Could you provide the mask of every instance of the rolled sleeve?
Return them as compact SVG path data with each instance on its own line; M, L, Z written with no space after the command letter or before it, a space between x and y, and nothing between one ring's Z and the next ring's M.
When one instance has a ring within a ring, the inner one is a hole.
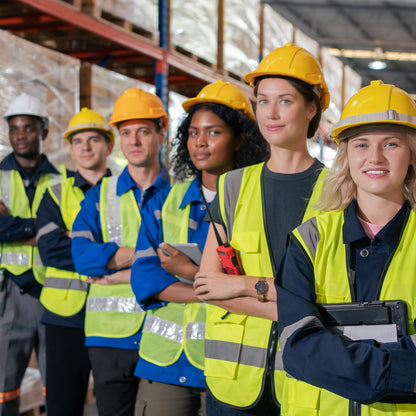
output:
M17 217L6 215L0 215L0 243L10 243L27 239L33 237L35 234L35 219L29 218L25 218Z

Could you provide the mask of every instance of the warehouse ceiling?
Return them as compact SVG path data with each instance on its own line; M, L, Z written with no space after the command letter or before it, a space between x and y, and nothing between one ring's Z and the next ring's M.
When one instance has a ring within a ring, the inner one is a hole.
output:
M343 63L349 66L362 76L362 85L368 85L373 79L381 79L386 83L391 83L405 90L416 97L416 0L394 0L390 1L372 0L262 0L262 3L268 4L279 14L310 37L317 41L321 47L335 48L334 53L338 54ZM378 71L369 69L368 65L376 56L387 64L386 68ZM360 58L356 56L365 56Z

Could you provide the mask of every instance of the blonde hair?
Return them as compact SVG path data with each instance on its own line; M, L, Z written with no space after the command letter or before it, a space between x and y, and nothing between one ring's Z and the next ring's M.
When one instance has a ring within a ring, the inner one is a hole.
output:
M348 139L340 142L336 156L332 167L328 172L324 180L324 191L321 195L320 201L316 204L316 208L325 211L333 211L345 209L350 203L356 195L357 188L351 177L348 164L347 149ZM406 141L410 150L411 163L408 169L408 172L404 182L403 193L405 200L409 201L413 209L416 210L416 134L412 134L406 133Z

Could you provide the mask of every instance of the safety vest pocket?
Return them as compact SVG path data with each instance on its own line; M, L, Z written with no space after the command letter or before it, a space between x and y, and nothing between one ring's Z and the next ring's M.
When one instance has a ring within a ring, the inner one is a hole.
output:
M260 232L240 232L234 231L230 244L237 250L243 253L258 253L260 249Z
M321 389L316 387L292 378L286 378L284 389L285 389L284 396L286 396L286 402L288 406L287 414L303 416L315 416L318 414Z

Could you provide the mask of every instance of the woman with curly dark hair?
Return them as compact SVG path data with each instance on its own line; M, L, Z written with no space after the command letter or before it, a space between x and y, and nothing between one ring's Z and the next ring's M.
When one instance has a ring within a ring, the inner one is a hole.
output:
M262 136L252 115L238 110L230 111L230 107L218 102L199 102L188 108L189 103L184 105L189 109L187 115L178 128L176 136L173 142L174 153L171 160L174 176L180 180L184 180L190 177L194 176L201 180L202 171L194 164L189 152L188 148L189 128L195 113L201 110L209 111L222 119L224 123L228 126L239 143L239 147L234 153L233 159L234 169L254 164L268 159L269 155L269 146Z
M198 415L200 408L205 415L204 346L205 324L205 305L199 302L194 294L192 283L195 275L199 269L197 258L191 261L189 257L173 247L174 243L185 244L189 250L189 243L195 243L203 250L209 226L204 220L207 206L215 196L218 176L232 169L266 160L269 154L268 145L259 132L249 100L238 87L220 80L203 88L197 96L184 102L183 107L188 113L179 128L173 147L173 173L178 180L193 179L174 185L166 200L154 198L147 204L142 216L142 222L136 247L135 259L131 274L131 283L138 302L147 313L140 344L139 359L134 375L141 377L139 399L139 415L155 416Z

